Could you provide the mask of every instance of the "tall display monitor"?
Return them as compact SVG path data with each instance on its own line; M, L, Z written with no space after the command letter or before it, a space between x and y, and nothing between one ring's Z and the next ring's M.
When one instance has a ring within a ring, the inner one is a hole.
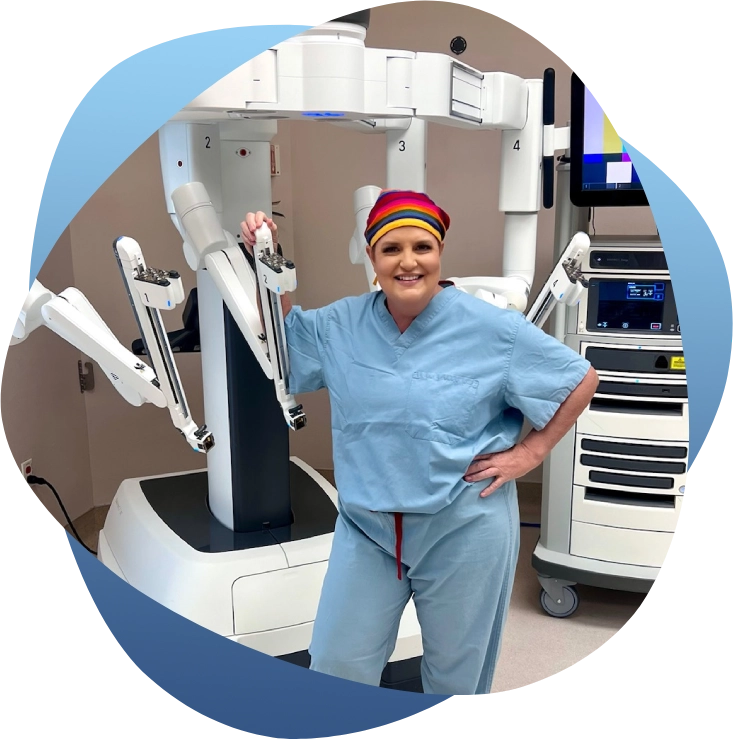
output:
M571 80L571 104L570 197L573 204L579 207L630 206L649 205L637 173L623 143L595 98L577 75L573 74Z

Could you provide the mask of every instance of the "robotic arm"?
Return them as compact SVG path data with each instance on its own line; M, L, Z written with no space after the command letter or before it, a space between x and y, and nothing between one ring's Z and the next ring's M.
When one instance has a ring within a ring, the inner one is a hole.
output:
M586 233L578 232L572 238L549 277L543 286L535 301L526 315L527 319L538 327L542 326L556 304L574 305L579 301L583 291L588 287L588 281L584 276L580 269L583 259L590 247L590 239Z
M204 426L198 427L191 417L158 309L171 309L182 301L184 293L178 273L147 269L139 245L133 239L122 237L115 242L115 251L148 355L157 372L123 347L84 295L75 288L71 287L56 295L35 280L24 303L11 338L11 345L22 342L38 327L44 325L98 363L120 395L132 405L140 406L147 402L169 410L173 423L195 451L208 452L214 445L213 435Z
M161 408L166 406L166 400L153 370L121 345L82 293L74 288L68 288L58 295L48 290L37 279L33 284L25 301L13 333L11 344L21 343L38 327L44 325L98 363L119 393L130 403L138 407L148 401Z
M234 237L222 228L215 209L203 184L199 182L190 182L175 189L171 195L177 219L184 237L184 250L189 267L196 270L204 268L208 271L220 294L266 376L274 381L277 397L289 427L295 431L306 426L306 417L301 406L289 392L289 363L281 298L284 293L296 289L295 265L278 254L273 247L271 232L266 226L258 229L254 251L255 271L251 269Z
M285 292L292 292L297 284L294 264L277 253L273 247L272 236L269 228L264 224L255 234L256 238L254 253L259 294L266 339L268 346L268 356L271 358L277 398L282 408L287 423L294 431L303 428L307 422L302 406L295 401L289 390L290 365L284 326L284 318L281 297Z
M134 239L122 236L114 242L114 251L138 325L147 355L157 372L157 383L163 395L174 425L195 451L207 452L214 444L214 438L205 425L199 427L191 417L186 398L159 310L170 310L183 301L184 293L180 275L176 272L148 268L145 263L140 246Z

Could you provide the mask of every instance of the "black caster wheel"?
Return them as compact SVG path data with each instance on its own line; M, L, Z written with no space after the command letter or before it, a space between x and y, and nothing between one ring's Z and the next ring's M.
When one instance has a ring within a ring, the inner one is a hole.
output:
M547 591L541 588L540 593L540 603L544 611L549 615L558 618L564 618L570 616L576 611L579 604L579 598L574 587L562 586L563 598L563 602L559 603L551 597Z

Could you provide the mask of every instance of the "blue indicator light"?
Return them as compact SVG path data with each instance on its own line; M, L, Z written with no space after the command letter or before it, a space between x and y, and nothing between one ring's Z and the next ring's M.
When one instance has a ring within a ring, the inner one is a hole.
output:
M167 301L168 308L169 307L171 306L171 302L169 301Z
M345 114L342 112L331 112L325 111L321 112L311 111L306 111L301 114L306 117L323 118L332 118L343 117Z

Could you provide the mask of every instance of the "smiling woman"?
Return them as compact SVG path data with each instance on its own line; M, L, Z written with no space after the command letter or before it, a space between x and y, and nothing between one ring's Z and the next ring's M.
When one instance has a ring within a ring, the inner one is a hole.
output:
M395 647L401 613L413 597L423 638L422 683L425 693L472 694L490 691L514 577L519 545L516 479L538 466L590 401L598 381L587 360L528 322L520 312L498 309L440 280L444 239L451 219L424 193L390 190L381 193L366 220L365 239L380 291L343 299L314 311L286 305L285 327L291 363L290 383L294 394L328 388L331 400L335 478L339 492L339 514L310 647L312 670L375 685ZM277 239L276 225L262 212L247 214L241 226L244 243L251 249L257 228L266 222ZM519 442L525 416L535 429Z
M439 291L440 261L443 245L430 235L425 235L418 227L408 226L399 229L382 240L377 248L370 248L369 255L375 270L377 281L387 297L386 302L389 311L401 332L405 331L413 320Z
M400 331L404 332L440 290L441 258L444 246L443 240L450 223L448 215L424 194L401 191L385 191L379 196L368 218L365 235L368 243L367 252L374 268L377 280L386 297L386 305Z

